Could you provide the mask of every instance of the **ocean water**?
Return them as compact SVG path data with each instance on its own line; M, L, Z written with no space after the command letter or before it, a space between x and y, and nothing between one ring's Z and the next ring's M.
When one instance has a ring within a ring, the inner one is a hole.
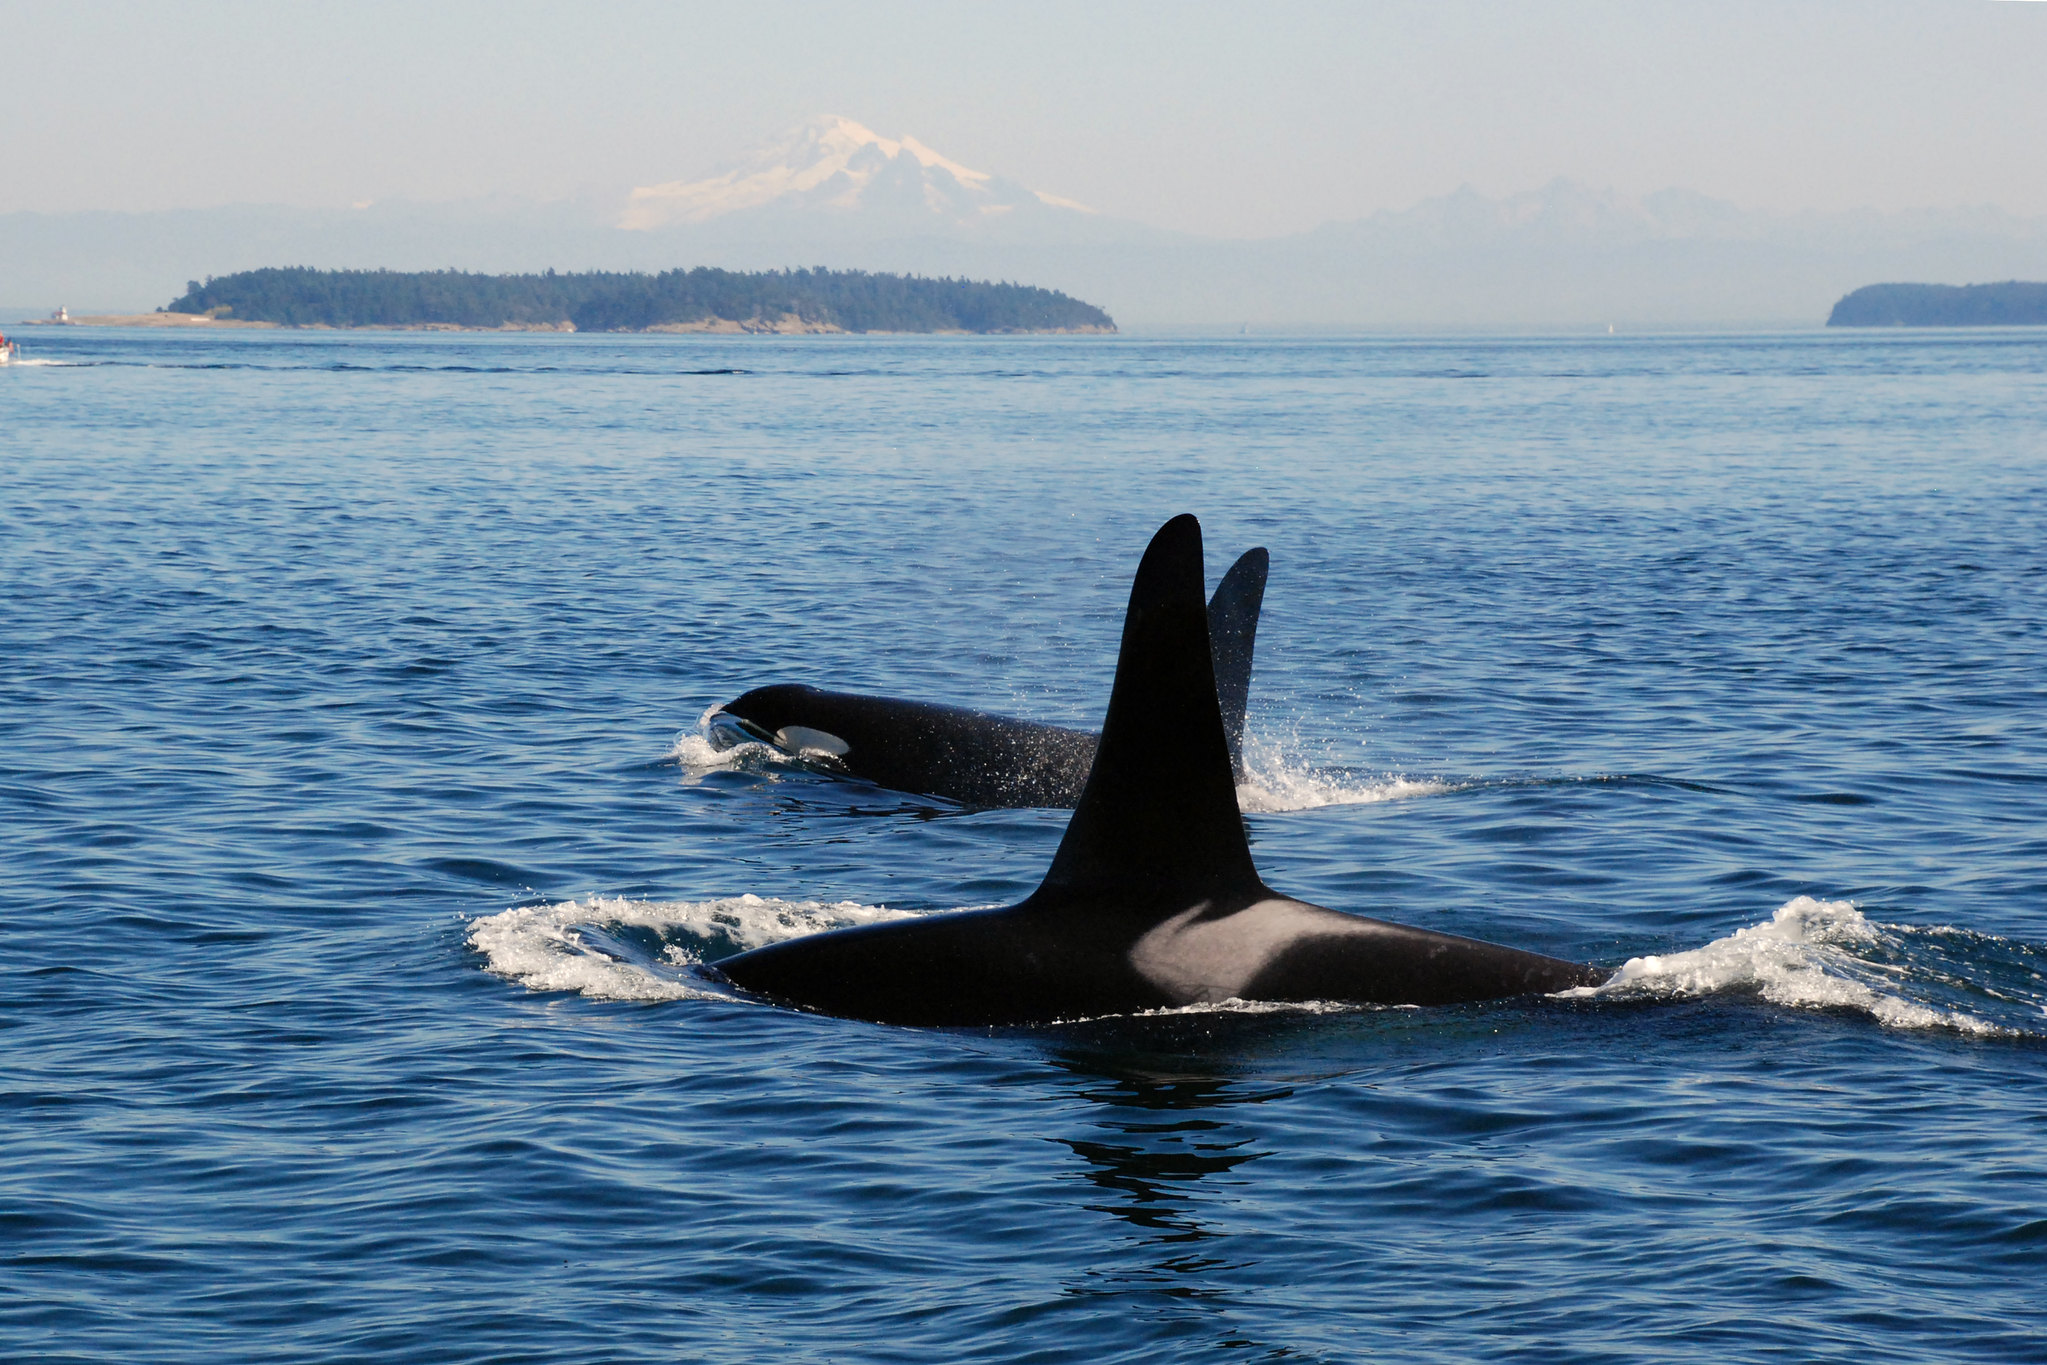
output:
M689 338L37 330L0 392L0 1358L45 1361L2047 1361L2047 332L1469 338ZM1131 572L1152 529L1182 510L1202 516L1212 579L1250 544L1272 550L1241 801L1265 879L1310 901L1619 967L1599 991L1450 1009L1219 1007L1034 1030L917 1031L790 1013L710 988L696 966L742 947L839 925L1017 900L1043 875L1066 813L964 810L702 742L702 711L756 684L789 679L1098 724Z

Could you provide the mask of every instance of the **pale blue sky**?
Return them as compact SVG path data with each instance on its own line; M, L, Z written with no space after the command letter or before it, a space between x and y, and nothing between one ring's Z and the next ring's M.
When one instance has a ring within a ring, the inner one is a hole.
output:
M1767 210L1995 205L2047 215L2047 4L1965 0L1627 0L1187 3L853 4L253 3L219 0L164 4L0 0L7 133L0 137L0 210L149 209L245 202L333 205L382 198L549 197L697 175L808 115L840 112L892 137L908 133L957 159L1149 224L1223 235L1273 235L1408 204L1468 182L1490 195L1533 188L1558 174L1636 194L1676 184Z

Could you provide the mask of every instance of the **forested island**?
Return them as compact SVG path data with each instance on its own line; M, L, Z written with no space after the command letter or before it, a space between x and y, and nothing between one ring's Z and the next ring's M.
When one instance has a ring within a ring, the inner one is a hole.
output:
M327 270L299 267L250 270L188 283L188 291L160 312L247 323L305 327L440 327L628 332L1114 332L1115 324L1103 310L1059 292L1025 285L823 269L741 272L704 267L651 274L602 272L488 275L451 270L427 272Z
M1828 319L1827 326L1890 326L1919 327L2047 325L2047 283L2011 282L1958 286L1901 283L1872 285L1855 290L1836 303Z

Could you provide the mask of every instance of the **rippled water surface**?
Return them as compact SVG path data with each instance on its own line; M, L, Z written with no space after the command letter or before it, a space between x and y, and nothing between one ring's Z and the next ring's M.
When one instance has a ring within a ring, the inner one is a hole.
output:
M0 1358L63 1361L839 1361L2047 1360L2047 334L2032 332L1516 339L748 339L71 331L32 334L33 366L0 370L0 1042ZM1452 1009L1213 1008L1036 1030L916 1031L804 1016L709 990L695 966L741 947L844 924L1017 900L1043 875L1066 813L962 810L697 739L704 709L764 681L809 681L1093 726L1104 707L1128 579L1151 531L1181 510L1202 516L1212 581L1244 547L1272 550L1241 799L1263 876L1303 899L1622 968L1597 992Z

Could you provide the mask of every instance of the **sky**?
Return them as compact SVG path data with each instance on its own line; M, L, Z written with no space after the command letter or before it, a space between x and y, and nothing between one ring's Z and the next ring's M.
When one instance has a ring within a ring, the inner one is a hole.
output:
M1995 207L2047 217L2047 4L2015 0L1390 0L1139 3L677 3L363 2L0 0L1 211L153 210L249 202L333 207L373 200L592 196L711 172L784 128L820 113L844 114L892 138L908 133L954 159L1146 224L1215 236L1274 236L1399 208L1468 184L1491 196L1533 189L1560 175L1632 196L1676 185L1765 211Z

